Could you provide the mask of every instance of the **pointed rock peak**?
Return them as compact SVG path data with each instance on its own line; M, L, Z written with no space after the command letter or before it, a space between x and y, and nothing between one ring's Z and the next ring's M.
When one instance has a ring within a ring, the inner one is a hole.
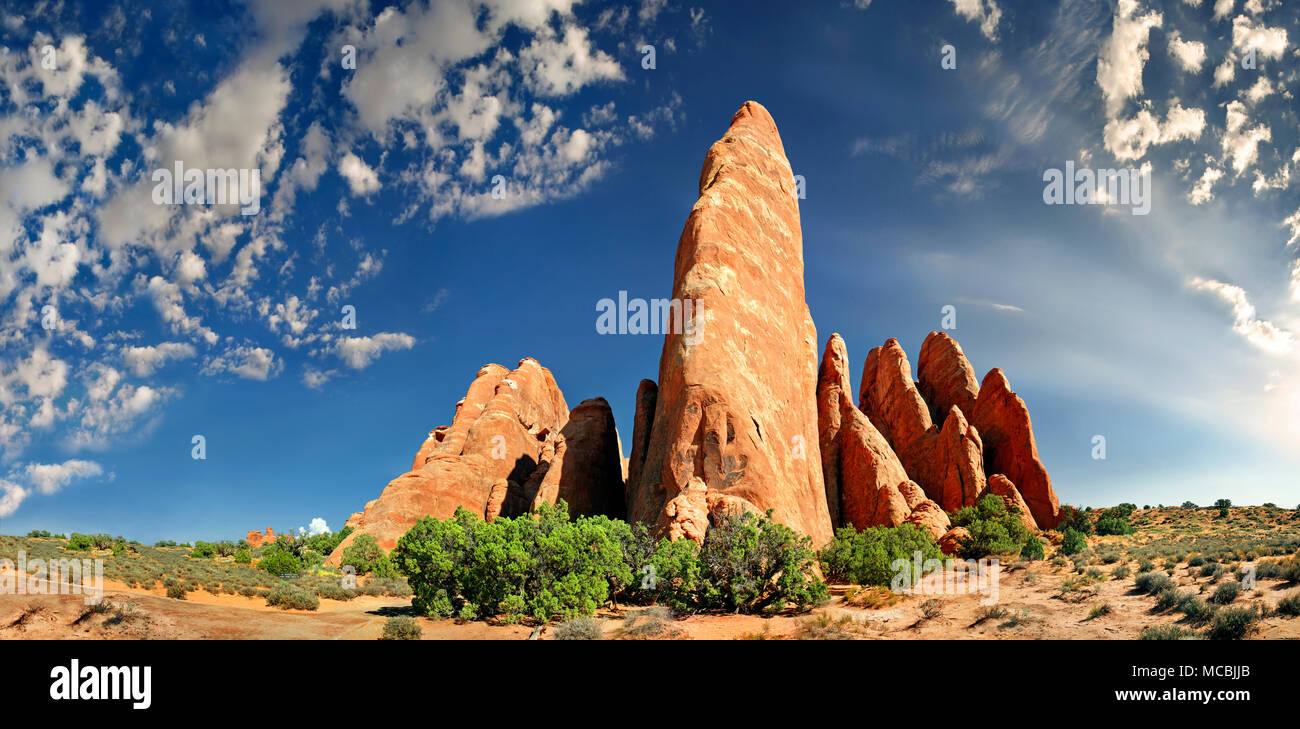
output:
M838 333L833 333L828 340L824 352L819 374L819 382L829 384L838 384L841 393L852 394L852 387L850 377L849 364L845 342Z
M780 136L774 119L765 107L757 101L749 100L744 103L733 116L730 126L730 130L735 130L744 127L749 127L758 133L771 136L776 144L780 145Z
M972 413L979 389L974 371L958 343L946 333L930 332L922 346L918 360L918 376L920 392L930 406L933 418L937 420L944 418L951 407L958 406L968 419Z
M985 376L980 387L980 392L983 393L986 389L990 390L990 396L1000 392L1013 393L1008 380L1003 371L999 368L992 368Z

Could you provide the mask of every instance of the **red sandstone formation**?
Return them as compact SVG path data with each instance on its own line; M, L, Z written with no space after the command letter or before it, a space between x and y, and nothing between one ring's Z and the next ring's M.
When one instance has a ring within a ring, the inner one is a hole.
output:
M763 106L751 101L741 106L724 136L709 149L699 178L699 199L693 206L678 244L672 299L693 304L695 314L687 332L670 332L664 340L654 412L643 463L629 466L636 476L628 490L629 517L653 524L659 532L702 540L708 519L715 519L727 508L773 509L775 519L811 536L818 547L832 538L818 445L815 393L817 362L815 329L804 297L802 240L792 172L774 121Z
M272 543L276 541L276 535L271 527L267 527L265 534L252 530L247 533L245 540L254 548L267 544Z
M1038 527L1048 529L1056 527L1060 520L1060 505L1051 485L1051 480L1038 455L1028 410L1023 400L1012 391L1001 369L995 368L984 377L971 419L983 438L986 472L1003 474L1015 485L1027 504Z
M427 515L442 519L452 516L459 506L488 517L521 515L542 501L553 503L558 497L570 502L570 514L622 513L622 467L612 415L603 399L583 402L574 412L574 422L552 374L535 360L526 357L513 372L495 364L483 367L458 405L451 425L436 428L418 451L413 470L391 481L377 500L368 503L364 512L347 520L356 529L331 555L330 564L338 565L343 551L359 533L370 533L387 550L419 519Z
M968 419L973 412L979 386L975 373L959 344L946 333L931 331L924 341L918 359L918 383L920 394L929 405L932 418L936 423L945 419L953 406L957 406Z

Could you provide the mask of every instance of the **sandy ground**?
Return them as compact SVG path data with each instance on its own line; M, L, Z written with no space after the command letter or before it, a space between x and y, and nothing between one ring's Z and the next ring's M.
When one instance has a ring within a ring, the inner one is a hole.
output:
M784 639L807 636L887 639L1133 639L1147 625L1180 623L1181 615L1155 613L1153 597L1132 593L1132 579L1103 581L1070 594L1057 589L1069 573L1055 571L1043 562L1030 568L1001 573L997 606L1006 613L981 620L981 594L903 595L891 604L873 608L858 607L846 599L846 587L833 585L831 602L807 615L782 615L770 618L739 615L697 615L672 621L660 637L675 639ZM282 610L266 606L261 599L194 592L185 600L168 599L161 590L147 591L109 582L105 587L105 601L114 607L105 612L82 615L86 608L81 595L0 595L0 639L378 639L388 616L408 613L410 600L387 597L359 597L349 602L321 600L319 611ZM419 618L425 640L528 639L534 632L533 627ZM1300 618L1269 617L1261 621L1257 639L1300 639ZM1296 586L1261 580L1259 590L1245 593L1233 604L1239 606L1263 601L1271 606ZM604 610L598 614L606 639L622 639L626 616L645 610L634 606L623 611ZM1176 576L1181 589L1197 589L1208 581L1191 578L1183 565ZM1091 607L1105 603L1110 613L1089 620ZM543 640L553 638L556 626L547 626L536 636ZM922 607L931 600L928 618Z

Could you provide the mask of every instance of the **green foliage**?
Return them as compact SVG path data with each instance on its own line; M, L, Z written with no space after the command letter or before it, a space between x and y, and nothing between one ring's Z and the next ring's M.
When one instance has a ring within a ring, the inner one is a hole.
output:
M251 564L252 558L249 550L240 548L234 555L234 564Z
M316 610L319 606L319 600L317 596L303 588L286 582L281 582L274 587L266 599L266 605L286 609Z
M376 538L372 534L363 533L358 535L344 550L342 557L342 564L352 566L358 575L364 575L373 574L379 577L396 577L396 572L389 557L379 545Z
M701 608L743 613L778 611L791 604L802 609L824 601L828 595L825 585L813 575L812 568L816 555L811 539L772 519L772 510L761 516L749 511L732 510L707 531L700 555L702 578L697 601Z
M65 548L70 551L88 551L94 548L94 542L92 537L88 535L77 533L72 533Z
M1259 615L1254 608L1243 607L1241 608L1223 608L1217 611L1214 615L1209 632L1209 638L1215 640L1237 640L1244 639L1257 630L1257 623Z
M780 609L788 605L805 607L825 599L825 586L811 574L814 554L810 540L763 515L728 515L707 532L703 547L687 541L652 540L643 525L633 526L601 516L570 520L565 503L554 506L542 505L534 513L516 518L499 517L488 524L462 508L449 520L421 519L398 543L390 556L399 572L408 577L415 609L424 614L472 619L498 615L510 622L529 616L541 622L590 615L601 605L619 597L640 601L662 600L677 611L718 609L745 612Z
M308 549L323 555L330 555L342 541L355 530L349 526L338 532L328 533L305 537L301 539L304 549Z
M166 586L167 597L180 600L185 600L186 598L187 591L183 585L179 583L173 583Z
M292 575L297 575L303 568L302 560L292 552L285 549L277 542L265 547L261 558L257 566L261 569L273 575L281 576Z
M1200 509L1200 507L1194 502L1190 501L1186 501L1182 503L1182 508Z
M909 586L919 580L920 575L913 574L915 554L919 552L922 566L926 560L943 560L945 557L929 533L911 524L904 524L897 527L871 527L859 532L851 526L837 530L833 541L820 552L820 564L829 580L865 585L889 586L891 582L901 571L894 566L897 561L902 560Z
M959 540L959 556L969 559L977 559L991 555L1012 554L1019 553L1032 536L1020 520L1018 509L1008 508L1004 500L989 493L972 506L961 508L951 514L951 522L954 527L965 527L971 536Z
M1028 538L1023 548L1020 553L1020 559L1027 561L1042 561L1045 557L1045 549L1042 540L1036 536L1031 534Z
M216 553L216 545L206 542L200 541L196 541L193 549L190 555L193 558L212 558Z
M1295 617L1300 616L1300 592L1293 592L1279 600L1276 611L1280 615L1291 617Z
M1055 529L1064 534L1067 530L1072 529L1086 535L1091 534L1093 530L1092 522L1088 512L1082 511L1075 507L1068 505L1062 505L1061 510L1062 519Z
M1112 570L1111 577L1115 579L1125 579L1130 575L1131 571L1127 565L1120 565Z
M1095 525L1095 534L1100 535L1129 535L1135 533L1136 529L1130 524L1129 519L1136 509L1136 505L1129 503L1123 503L1118 506L1108 509L1102 513Z
M1218 586L1210 598L1210 602L1220 605L1227 605L1234 601L1239 595L1241 591L1241 585L1237 582L1224 582Z
M1214 508L1225 509L1229 508L1233 505L1230 499L1223 498L1215 501Z
M1172 581L1168 575L1158 572L1145 572L1135 577L1135 590L1141 593L1155 595L1167 589L1172 589L1174 586Z
M1061 554L1070 555L1079 553L1083 551L1087 548L1087 542L1084 533L1072 528L1066 528L1063 533L1064 535L1060 549Z
M629 585L633 577L623 557L619 533L628 525L602 517L583 517L570 522L566 503L555 506L544 504L535 513L512 519L503 517L486 524L474 514L460 508L449 520L421 519L400 539L391 556L398 570L406 576L414 593L413 606L424 614L470 618L503 615L511 621L529 615L540 621L589 615L613 596L612 590Z
M385 622L381 640L420 640L422 635L422 629L414 618L405 615L389 617Z
M27 534L27 538L43 538L47 539L52 537L51 533L46 530L32 530Z

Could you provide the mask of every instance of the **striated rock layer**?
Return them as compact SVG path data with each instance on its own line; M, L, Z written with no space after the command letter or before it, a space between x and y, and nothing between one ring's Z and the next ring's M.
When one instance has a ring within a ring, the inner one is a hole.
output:
M621 456L612 413L604 399L586 400L571 413L551 373L534 359L526 358L511 372L496 364L483 367L456 408L452 424L434 429L418 451L411 470L390 482L379 496L346 522L356 530L330 555L329 564L338 565L343 551L358 534L372 534L383 549L389 549L421 517L449 518L460 506L490 518L519 515L544 502L568 501L571 515L606 514L620 517L624 512Z
M708 525L728 508L773 510L775 519L811 536L819 547L832 537L819 450L815 391L817 366L816 333L804 296L802 239L792 172L774 121L762 106L750 100L737 111L726 134L708 150L699 181L699 197L689 215L678 244L672 299L693 304L693 319L665 336L654 408L643 460L635 457L629 467L628 508L630 518L650 523L661 533L701 540Z

